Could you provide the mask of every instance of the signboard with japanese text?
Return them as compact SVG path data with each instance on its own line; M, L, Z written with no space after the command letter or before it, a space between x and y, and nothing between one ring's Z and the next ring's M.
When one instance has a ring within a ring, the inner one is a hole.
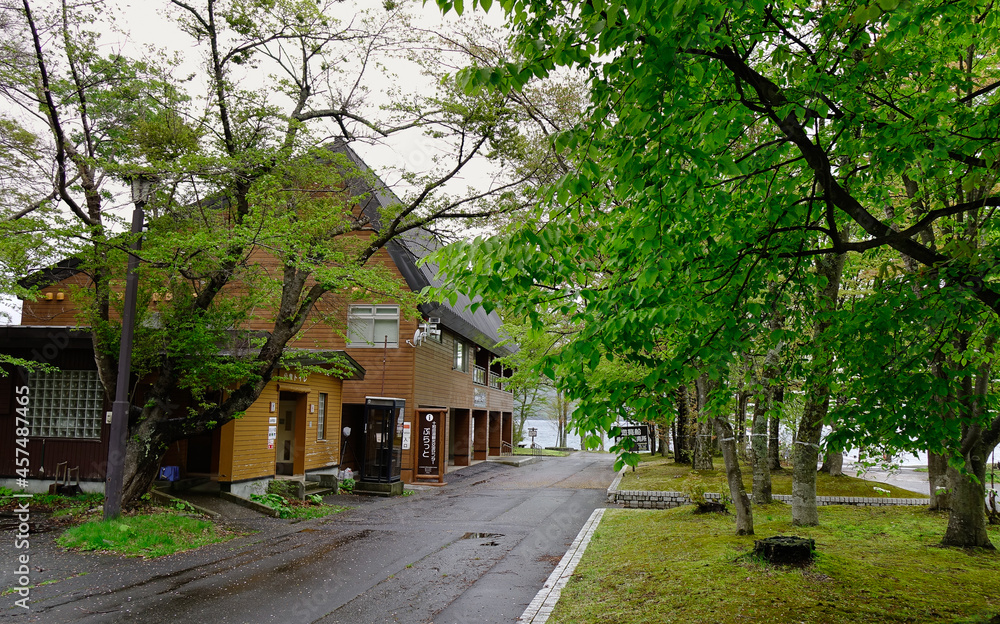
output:
M626 436L631 436L635 442L635 447L629 450L636 452L649 452L650 448L649 425L628 425L621 427L621 435L616 437L616 440L620 440Z
M405 421L402 426L402 450L409 450L411 443L411 423Z
M440 474L440 460L438 450L438 442L440 427L441 412L433 411L417 411L418 444L417 449L417 475L430 476L436 476Z

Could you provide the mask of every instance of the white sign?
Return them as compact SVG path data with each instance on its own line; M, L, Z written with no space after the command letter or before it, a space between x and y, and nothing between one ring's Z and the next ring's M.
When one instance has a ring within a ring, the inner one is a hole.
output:
M268 422L269 424L273 424L276 425L277 423L277 417L269 417Z
M403 422L402 441L402 450L409 450L411 441L411 423L407 422Z
M277 427L275 426L269 426L268 429L268 440L271 441L276 439L276 431Z

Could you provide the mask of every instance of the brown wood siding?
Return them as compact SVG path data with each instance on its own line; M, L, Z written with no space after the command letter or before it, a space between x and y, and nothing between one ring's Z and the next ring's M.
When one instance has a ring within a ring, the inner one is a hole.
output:
M227 475L219 474L220 481L236 481L273 476L275 472L275 449L268 449L268 418L271 414L268 409L268 403L259 400L249 408L242 418L231 422L233 426L231 455L232 459L231 473Z
M221 456L219 480L229 482L275 476L276 449L268 447L267 435L270 417L277 417L277 412L270 412L270 402L278 403L280 392L294 393L298 405L296 429L299 430L298 419L305 419L304 435L296 436L296 447L302 449L303 458L296 462L296 474L306 471L335 466L339 459L339 436L333 435L340 430L342 385L341 380L314 373L305 383L282 381L269 383L256 401L241 418L229 423L223 428L220 452ZM316 441L317 413L310 410L310 406L317 406L319 392L327 393L326 431L328 440Z
M52 300L41 299L36 301L22 301L22 325L43 326L76 326L82 324L79 317L80 309L77 304L81 298L80 288L88 288L92 282L89 277L81 272L62 281L44 288L40 291L43 296L50 293L54 296ZM59 294L63 296L63 300L55 299Z
M488 409L492 410L513 411L513 397L512 393L492 388L488 388L487 393Z
M300 332L290 345L299 348L341 350L346 347L345 337L347 325L348 304L360 301L348 302L347 298L329 293L320 298ZM401 283L405 285L405 280L385 249L377 252L369 261L367 266L379 266L388 269L391 275ZM261 251L255 251L250 257L259 267L270 275L280 276L280 267L275 256ZM401 310L400 344L404 345L406 339L412 337L417 325L416 310ZM270 309L262 308L247 325L248 329L265 330L273 327ZM392 304L398 303L390 299L365 300L365 303ZM366 239L370 233L362 232L349 235L360 240ZM316 282L311 279L307 283L307 288Z
M441 344L431 340L425 341L416 351L415 374L415 392L418 405L443 406L469 409L473 407L474 390L472 367L470 361L469 372L454 370L454 344L456 337L446 330L442 332Z
M307 402L309 406L315 406L316 412L311 412L312 407L307 407L307 427L305 433L305 471L335 466L339 461L342 404L341 400L342 390L342 382L338 379L314 375L309 381L313 391L308 396ZM320 393L327 393L325 424L325 440L318 440L318 402Z

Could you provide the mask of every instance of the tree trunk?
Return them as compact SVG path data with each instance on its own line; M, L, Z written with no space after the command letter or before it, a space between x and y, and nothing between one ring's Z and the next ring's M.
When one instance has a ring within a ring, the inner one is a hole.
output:
M825 456L823 464L819 471L829 474L831 476L843 476L843 453L831 451L828 450ZM832 429L836 430L836 424Z
M140 500L140 497L147 493L156 477L162 455L176 439L166 437L157 430L157 424L163 416L162 410L156 407L147 407L141 414L140 418L134 418L136 410L132 411L124 459L122 493L121 499L123 507L129 506Z
M756 395L751 437L751 452L753 464L753 501L757 504L769 504L772 500L772 492L769 457L768 414L772 407L771 400L774 393L773 383L777 376L777 361L782 346L780 342L776 347L770 350L765 358L760 378L760 383Z
M669 442L668 438L669 436L669 426L660 426L659 429L659 451L661 456L665 458L668 454Z
M697 425L696 443L695 445L693 463L693 469L698 470L713 470L714 468L712 453L712 432L713 428L711 423L698 420Z
M985 502L985 476L988 456L992 449L980 442L972 445L971 449L964 455L966 469L969 475L961 475L952 482L951 510L945 535L942 541L942 545L966 548L983 548L994 550L994 545L990 542L986 527Z
M824 459L824 462L819 471L829 474L831 476L843 476L843 468L844 458L842 453L838 452L828 451Z
M768 504L772 502L772 487L769 467L767 431L768 420L766 401L763 390L757 397L757 401L754 409L751 436L751 452L753 476L752 490L753 502L757 504Z
M812 526L818 524L818 510L816 502L816 480L819 443L823 420L829 405L828 397L815 396L822 393L814 393L807 400L800 423L797 438L793 446L792 523L799 526Z
M832 354L820 347L812 362L811 380L808 386L805 404L793 450L792 523L799 526L810 526L818 524L818 511L816 501L816 483L818 452L823 422L828 411L830 398L828 377L833 368ZM815 261L817 273L826 280L825 284L821 282L817 287L817 306L821 315L833 312L836 308L845 255L839 254L834 256L818 257ZM813 345L820 345L824 334L831 324L829 317L821 316L814 326Z
M768 450L769 466L771 471L782 470L780 459L779 437L780 417L781 407L784 401L784 385L778 385L773 390L769 422Z
M741 387L737 395L737 410L735 422L736 424L735 430L738 456L743 460L749 460L747 440L747 434L746 419L748 407L748 402L750 397L750 393Z
M714 470L712 454L712 434L713 426L706 413L706 406L710 389L710 385L707 374L702 374L696 382L697 402L697 424L694 454L694 460L693 469L698 470Z
M675 463L687 464L691 463L690 448L687 444L689 437L688 433L689 423L689 408L688 389L686 384L682 384L677 389L675 394L676 396L677 416L675 420L674 447L674 459Z
M951 510L951 490L952 474L957 475L957 471L949 468L947 456L928 452L928 479L930 491L930 510Z
M737 535L754 535L753 517L750 502L745 491L737 454L736 439L731 424L722 418L716 417L712 419L719 439L725 465L727 481L736 514Z

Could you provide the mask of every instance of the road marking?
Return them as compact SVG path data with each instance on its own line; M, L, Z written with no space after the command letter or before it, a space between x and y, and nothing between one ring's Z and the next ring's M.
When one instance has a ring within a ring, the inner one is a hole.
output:
M606 510L602 508L593 512L567 551L535 597L518 620L527 624L543 624L547 621L559 598L563 589L573 573L584 553Z

